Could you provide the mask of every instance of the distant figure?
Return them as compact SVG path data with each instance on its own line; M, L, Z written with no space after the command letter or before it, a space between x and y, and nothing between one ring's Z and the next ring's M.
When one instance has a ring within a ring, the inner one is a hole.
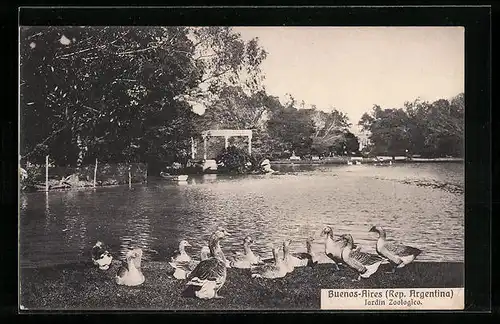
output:
M264 159L261 163L261 167L265 173L273 173L276 171L272 169L271 166L269 159Z

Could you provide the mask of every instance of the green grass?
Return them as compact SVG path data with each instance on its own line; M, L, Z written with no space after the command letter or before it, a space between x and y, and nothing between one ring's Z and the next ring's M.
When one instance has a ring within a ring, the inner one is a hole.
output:
M228 269L227 281L220 291L222 299L204 300L181 297L186 281L172 278L170 266L165 262L143 262L143 270L146 280L141 286L135 287L118 286L114 280L118 265L115 261L109 270L102 271L86 263L40 268L22 268L20 273L21 277L21 295L20 304L27 310L96 310L100 309L115 310L210 310L225 309L230 310L273 309L320 309L320 289L391 288L430 288L463 287L463 263L413 263L393 274L387 274L382 266L373 276L355 283L350 280L356 276L352 270L341 267L341 271L335 272L330 265L319 265L314 268L298 268L283 278L272 280L251 278L248 270Z

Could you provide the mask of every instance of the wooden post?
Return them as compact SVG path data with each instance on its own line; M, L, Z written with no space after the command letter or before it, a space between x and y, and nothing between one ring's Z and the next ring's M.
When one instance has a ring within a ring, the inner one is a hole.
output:
M203 137L204 141L204 160L208 159L207 158L207 137L206 135Z
M229 140L228 136L223 137L225 138L225 149L229 148L228 147L228 138Z
M195 146L193 137L191 137L191 159L194 160L195 156Z
M129 164L128 172L128 176L129 188L131 188L131 165Z
M45 180L46 186L45 191L48 192L49 190L48 178L49 168L49 155L46 155L46 161L45 161L46 163L45 172L46 170L45 175Z
M95 189L96 187L96 180L97 170L98 164L98 160L97 157L95 162L94 177L94 181L93 185Z
M248 152L251 156L252 152L252 136L248 136Z

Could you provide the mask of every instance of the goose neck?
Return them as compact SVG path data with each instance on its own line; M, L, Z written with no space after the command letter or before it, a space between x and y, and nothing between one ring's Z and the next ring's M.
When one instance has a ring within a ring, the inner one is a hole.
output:
M141 261L131 258L127 260L127 264L129 272L132 269L138 269L139 267L139 265L138 265L140 262Z
M286 245L284 245L283 248L283 260L286 260L288 258L289 254L289 247Z
M226 261L226 259L223 253L219 243L219 240L215 239L214 239L210 241L209 247L211 256L214 257L218 258L224 261Z
M312 255L312 246L310 242L307 242L306 245L307 253L311 255Z
M244 244L243 248L244 250L245 255L253 254L252 253L252 251L249 245L248 244Z

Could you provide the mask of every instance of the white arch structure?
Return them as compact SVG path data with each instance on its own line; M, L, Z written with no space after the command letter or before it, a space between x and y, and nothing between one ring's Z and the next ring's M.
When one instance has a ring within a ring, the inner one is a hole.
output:
M208 130L202 132L202 137L204 141L204 159L207 160L207 141L208 137L218 136L225 138L225 148L229 147L228 146L228 142L230 137L243 136L248 138L248 153L251 154L252 148L252 130L243 130L223 129L218 130ZM192 146L192 157L194 160L194 150Z

